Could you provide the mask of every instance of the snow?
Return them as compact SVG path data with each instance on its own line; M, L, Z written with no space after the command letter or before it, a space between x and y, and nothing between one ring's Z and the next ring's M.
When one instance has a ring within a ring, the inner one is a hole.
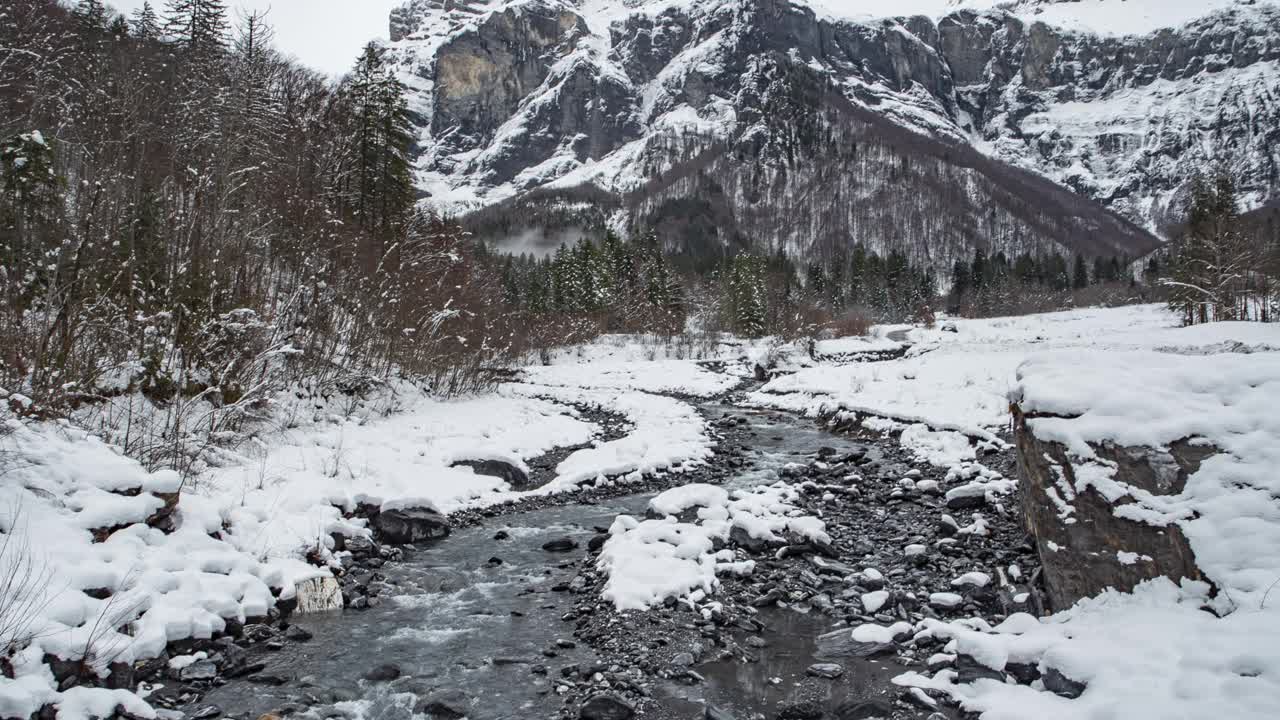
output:
M701 463L712 456L712 442L702 418L692 406L672 398L639 392L611 392L522 385L510 387L512 392L551 398L560 402L595 405L625 415L633 426L624 437L576 451L557 466L555 480L538 492L552 492L573 488L585 481L608 475L647 474L676 467Z
M0 716L28 716L45 703L59 702L59 718L107 717L117 705L141 717L155 717L147 704L129 691L79 687L59 693L43 659L46 654L68 659L85 659L93 670L104 675L107 664L156 657L172 639L207 637L224 629L227 621L263 617L274 603L272 587L283 589L281 573L224 541L211 537L199 503L178 507L179 528L169 535L141 523L164 504L153 492L175 492L178 480L171 472L151 473L90 435L65 423L27 423L9 416L3 445L9 459L0 493L0 529L5 533L0 568L3 577L28 578L6 589L5 604L29 616L4 642L30 643L13 660L15 678L0 678ZM101 542L94 542L93 530L124 526ZM85 591L108 590L111 596L101 601Z
M819 364L773 380L748 396L748 404L819 415L859 413L889 418L905 425L925 424L906 433L908 448L936 464L953 465L969 456L959 437L937 432L949 430L979 440L994 441L994 433L1008 423L1008 395L1018 382L1017 369L1030 355L1056 349L1105 350L1176 350L1183 353L1212 352L1238 345L1252 350L1280 349L1280 333L1272 326L1256 323L1216 323L1188 328L1177 328L1177 319L1161 305L1140 305L1109 309L1085 309L1028 316L972 320L948 319L944 322L955 327L955 333L933 328L911 328L904 333L913 346L903 358L877 363Z
M647 361L627 360L619 362L597 362L581 364L566 364L530 367L525 370L526 379L533 384L596 389L633 389L651 393L676 393L699 397L709 397L722 393L737 384L738 378L722 373L714 372L692 362L677 360L661 360Z
M866 613L874 613L879 611L887 602L890 595L888 591L883 590L871 591L873 592L864 593L861 597L863 608Z
M1079 31L1105 35L1122 35L1145 34L1163 28L1174 28L1223 9L1254 4L1258 0L1072 0L1059 2L1030 0L898 0L889 4L878 0L802 0L826 17L864 22L881 18L921 15L937 20L950 13L964 9L980 11L1002 8L1028 22L1035 21Z
M926 634L954 642L955 651L973 656L985 665L999 669L1009 662L1037 664L1042 672L1051 667L1088 687L1078 699L1070 700L1034 687L981 680L968 685L954 684L954 672L943 670L932 676L909 672L894 679L897 684L942 691L985 720L1021 720L1028 717L1082 720L1104 717L1164 718L1222 717L1237 720L1259 720L1275 717L1275 702L1280 690L1280 603L1235 612L1221 618L1201 608L1211 603L1208 584L1187 581L1180 587L1163 578L1139 585L1131 594L1109 591L1043 621L1026 614L1014 614L994 628L976 627L973 621L944 623L927 619L919 629Z
M984 587L990 583L992 578L989 574L978 571L970 571L956 578L952 581L952 585L956 587L970 586L979 587Z
M962 596L956 593L942 592L939 592L930 594L929 602L932 606L945 609L951 609L962 605L964 601Z
M361 502L386 509L423 506L448 512L572 490L584 482L635 482L652 473L679 473L712 457L713 441L698 411L689 403L653 392L709 396L739 382L736 376L712 372L685 358L636 359L656 346L636 338L579 347L556 356L553 366L532 368L527 375L547 384L511 383L486 396L439 401L403 384L390 388L391 399L356 412L341 410L339 401L315 405L283 396L275 406L279 427L268 425L242 446L216 452L217 465L185 481L172 471L149 472L116 448L68 422L21 421L7 411L23 399L9 396L0 403L0 455L6 480L0 488L0 538L17 538L0 552L0 573L32 568L33 584L17 595L33 612L27 635L34 639L14 660L15 678L0 678L0 716L29 716L48 703L59 703L59 718L106 717L118 706L139 717L154 717L154 711L133 692L86 688L58 691L43 657L50 654L70 659L85 657L100 674L110 664L157 657L171 641L221 634L228 622L264 617L279 597L293 597L298 586L330 575L330 569L307 563L308 553L333 566L341 564L330 535L368 535L364 521L343 516ZM787 533L825 540L822 521L794 514L794 491L780 487L733 497L696 487L668 495L665 502L711 504L724 516L698 532L728 532L731 522L764 539ZM524 492L454 462L501 459L527 471L527 461L556 447L586 445L566 456L546 486ZM582 419L574 404L604 409L625 419L622 437L602 441L599 427ZM170 533L147 524L175 493L180 493ZM708 566L715 572L750 573L753 563L718 557ZM733 358L745 352L743 344L721 339L710 343L707 352ZM113 593L106 601L87 594L103 587ZM707 584L686 573L681 584L691 587ZM700 559L682 569L701 573Z
M829 542L824 523L814 517L802 515L792 503L799 493L787 483L780 483L729 493L719 487L701 484L686 485L663 492L652 500L649 507L664 517L642 520L623 514L614 521L596 564L608 577L601 595L620 611L645 609L662 603L668 597L688 600L700 591L704 597L713 595L719 587L718 573L751 574L755 562L738 558L733 550L714 551L715 540L727 541L733 528L739 528L754 538L779 542L789 533L816 541ZM697 506L697 521L683 522L674 516Z

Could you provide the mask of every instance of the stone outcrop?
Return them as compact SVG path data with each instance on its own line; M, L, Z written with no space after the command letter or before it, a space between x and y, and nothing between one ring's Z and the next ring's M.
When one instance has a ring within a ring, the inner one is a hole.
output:
M1078 490L1076 473L1063 445L1036 437L1019 406L1013 406L1023 515L1026 528L1034 536L1043 565L1044 582L1050 606L1055 610L1065 609L1081 599L1111 588L1127 592L1145 580L1158 578L1205 580L1183 531L1175 524L1159 526L1116 516L1116 508L1128 498L1112 503L1092 487ZM1104 444L1092 447L1100 460L1115 464L1115 480L1157 495L1175 495L1182 491L1188 478L1206 457L1218 452L1215 448L1182 440L1165 449Z

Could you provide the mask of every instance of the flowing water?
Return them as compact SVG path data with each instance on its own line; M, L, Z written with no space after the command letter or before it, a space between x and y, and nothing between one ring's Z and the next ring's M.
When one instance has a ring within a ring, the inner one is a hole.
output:
M419 700L458 690L469 697L468 717L480 719L551 717L561 707L552 679L568 664L590 665L595 660L589 648L571 645L573 625L560 619L579 597L563 590L596 527L608 527L619 513L642 514L651 495L637 495L593 504L575 504L503 516L485 527L462 528L435 544L408 549L402 561L383 566L382 604L363 612L349 611L296 618L296 624L315 634L313 638L256 659L268 663L263 674L287 680L279 687L236 680L209 693L200 705L217 704L224 713L253 716L292 705L314 709L323 717L410 718ZM708 682L691 688L672 684L662 686L657 698L680 716L692 717L706 700L748 716L753 711L763 711L801 678L814 659L813 638L832 627L829 617L776 609L763 611L760 618L769 628L760 634L769 642L756 663L706 663L695 668ZM749 418L751 461L727 484L731 488L773 482L784 464L808 459L823 445L841 451L852 449L852 440L823 432L808 421L775 413L754 413L711 403L702 408L712 420L728 414ZM398 666L404 675L394 682L372 683L362 679L372 668L389 663ZM568 553L550 553L541 548L546 541L567 536L577 540L580 548ZM830 686L843 693L864 679L852 672ZM539 663L550 668L550 677L532 672ZM508 539L493 539L498 529L507 531Z

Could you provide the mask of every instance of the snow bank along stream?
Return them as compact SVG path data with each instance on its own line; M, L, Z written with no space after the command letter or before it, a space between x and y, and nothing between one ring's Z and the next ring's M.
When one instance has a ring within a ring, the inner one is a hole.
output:
M617 531L601 552L599 563L620 562L617 601L620 607L635 607L658 600L652 578L625 575L660 569L646 564L645 555L628 555L629 539L620 527L670 528L672 523L644 518L653 492L590 504L572 504L501 516L482 526L464 528L433 544L407 549L403 561L388 564L370 576L384 601L376 608L295 618L314 638L259 657L267 665L260 675L288 680L279 686L239 680L213 690L191 712L215 705L224 713L251 717L280 708L309 709L322 716L407 719L429 707L463 709L471 718L552 717L563 706L555 685L561 669L572 664L588 670L598 661L587 647L573 642L573 624L561 620L580 598L570 588L589 541L611 526ZM830 618L778 610L760 616L773 628L759 664L711 663L700 668L708 681L696 690L674 684L664 688L660 703L684 714L706 700L763 709L787 688L778 679L798 680L815 660L814 638L830 627ZM705 408L715 416L734 411L758 428L749 463L721 488L700 485L696 494L724 496L775 481L782 466L810 459L819 446L847 449L849 439L819 431L812 422L784 415L761 416L711 404ZM701 567L698 551L683 570L669 575L670 592L678 593L713 581L714 569ZM778 511L786 493L776 488L748 495L752 505L771 504ZM370 681L366 675L390 663L403 674L391 682ZM869 674L851 671L848 678L832 684L832 693L844 692ZM542 545L568 537L577 546L564 553L548 553ZM784 522L777 513L745 514L741 519L772 517L774 523ZM691 491L679 488L662 495L672 501ZM802 527L815 519L795 519Z

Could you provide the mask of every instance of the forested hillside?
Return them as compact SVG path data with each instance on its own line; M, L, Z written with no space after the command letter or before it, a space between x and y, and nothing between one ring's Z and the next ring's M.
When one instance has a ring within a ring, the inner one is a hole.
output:
M415 210L406 159L409 143L402 87L386 69L382 51L372 44L337 84L282 57L272 48L271 30L257 14L234 19L217 0L174 0L161 12L149 5L126 19L94 0L67 9L52 0L15 0L0 8L0 161L3 167L0 234L3 255L0 384L50 400L138 389L160 400L176 394L206 393L219 404L247 406L262 398L263 387L302 378L319 386L393 366L426 377L442 391L474 387L478 368L515 350L514 319L487 302L497 293L496 277L474 263L467 243L455 227Z

